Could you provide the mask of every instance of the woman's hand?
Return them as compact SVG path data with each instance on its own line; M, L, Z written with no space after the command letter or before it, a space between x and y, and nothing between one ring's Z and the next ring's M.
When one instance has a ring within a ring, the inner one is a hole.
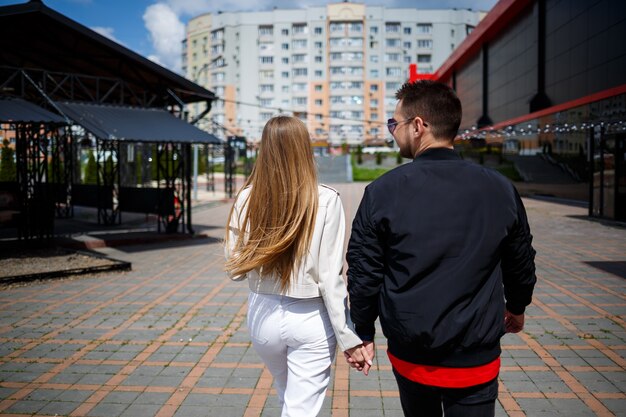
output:
M374 357L374 342L364 342L364 344L353 347L344 351L344 356L347 362L351 367L363 372L367 376L373 363L372 360Z

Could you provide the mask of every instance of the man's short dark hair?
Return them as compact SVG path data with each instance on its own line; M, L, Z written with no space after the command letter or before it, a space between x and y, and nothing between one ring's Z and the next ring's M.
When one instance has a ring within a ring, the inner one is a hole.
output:
M457 135L461 120L462 112L462 107L460 101L453 90L448 86L444 84L427 80L422 80L414 82L408 82L402 85L396 93L396 98L402 101L400 111L405 118L409 118L418 116L422 118L424 122L431 125L431 130L435 139L448 140L452 141Z

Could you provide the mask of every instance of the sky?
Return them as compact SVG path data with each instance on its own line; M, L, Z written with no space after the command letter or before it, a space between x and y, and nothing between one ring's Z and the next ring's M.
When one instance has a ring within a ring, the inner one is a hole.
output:
M250 11L269 10L273 8L297 8L324 5L330 2L322 0L42 0L45 5L138 53L176 72L181 72L181 61L182 41L185 36L185 25L189 19L200 14L221 11ZM406 7L430 9L455 8L489 11L498 0L361 0L357 2L372 5L384 5L388 7ZM0 6L28 2L25 0L0 0Z

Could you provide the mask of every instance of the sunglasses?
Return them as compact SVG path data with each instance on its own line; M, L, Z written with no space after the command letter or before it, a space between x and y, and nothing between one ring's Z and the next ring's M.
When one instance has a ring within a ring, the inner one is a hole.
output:
M414 117L399 121L393 118L388 119L387 124L388 129L391 135L392 134L393 134L397 126L401 123L402 123L413 120L413 119L418 116L414 116ZM424 127L429 125L424 122L423 123Z

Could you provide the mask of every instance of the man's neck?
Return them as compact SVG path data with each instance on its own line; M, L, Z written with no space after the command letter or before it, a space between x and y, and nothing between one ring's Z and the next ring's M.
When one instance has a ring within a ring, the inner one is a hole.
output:
M414 156L416 157L428 150L433 149L447 149L454 150L453 143L445 141L435 140L431 140L426 142L422 142L422 146L419 147Z

